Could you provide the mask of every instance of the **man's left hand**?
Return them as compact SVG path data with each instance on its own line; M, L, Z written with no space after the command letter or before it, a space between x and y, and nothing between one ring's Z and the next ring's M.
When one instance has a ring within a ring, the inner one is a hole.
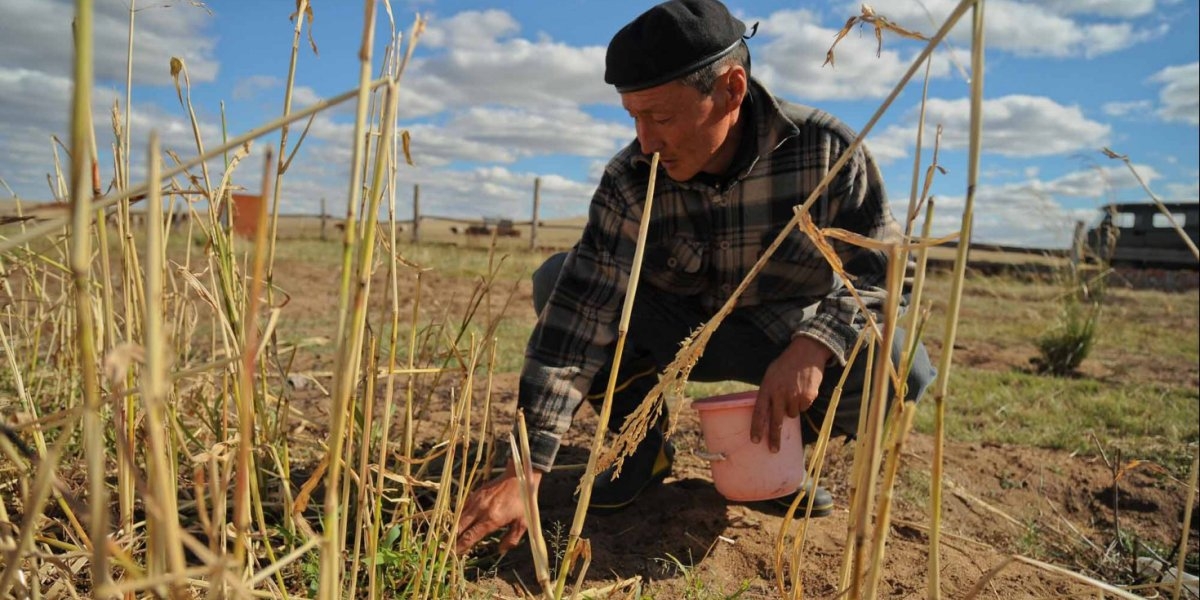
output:
M758 444L766 431L770 452L779 452L782 425L785 418L794 418L808 409L817 398L825 369L832 352L828 347L814 339L806 336L796 336L782 354L768 366L759 389L751 424L751 441Z

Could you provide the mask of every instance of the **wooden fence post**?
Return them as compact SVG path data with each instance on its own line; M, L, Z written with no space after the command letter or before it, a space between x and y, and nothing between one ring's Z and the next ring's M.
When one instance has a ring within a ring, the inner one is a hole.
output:
M536 177L534 183L534 188L530 240L530 250L536 250L537 244L540 205L540 177Z
M413 206L412 229L411 240L413 244L419 244L420 240L419 230L420 218L420 191L419 184L414 184L413 189Z
M326 236L328 216L326 209L326 200L323 196L320 201L321 212L320 217L320 238L323 242L327 240L327 234Z

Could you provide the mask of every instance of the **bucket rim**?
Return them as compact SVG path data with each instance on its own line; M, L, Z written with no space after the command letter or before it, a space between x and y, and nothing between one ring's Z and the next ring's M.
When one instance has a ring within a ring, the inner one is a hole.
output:
M755 404L757 397L757 389L706 397L692 401L692 407L698 411L734 408L751 407Z

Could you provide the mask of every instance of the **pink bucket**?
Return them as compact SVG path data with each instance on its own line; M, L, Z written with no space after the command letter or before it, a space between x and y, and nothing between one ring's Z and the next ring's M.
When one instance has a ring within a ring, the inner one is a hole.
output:
M740 502L772 499L792 493L799 489L805 479L805 457L799 418L785 418L782 427L779 453L770 452L766 435L757 445L750 441L751 423L757 390L710 397L694 401L692 405L699 413L700 424L707 450L697 454L710 462L714 486L728 500Z

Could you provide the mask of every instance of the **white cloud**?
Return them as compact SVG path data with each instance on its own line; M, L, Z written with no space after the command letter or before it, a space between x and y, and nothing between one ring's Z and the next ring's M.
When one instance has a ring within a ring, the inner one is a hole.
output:
M276 88L282 84L282 80L277 77L269 75L255 75L247 77L241 78L234 84L232 91L232 97L236 100L246 100L254 98L262 92Z
M444 166L453 162L478 162L498 164L509 164L523 158L561 154L573 156L607 158L635 136L633 129L627 125L599 120L576 108L557 108L538 110L509 107L477 107L449 114L444 123L402 123L401 127L410 131L412 156L417 164L428 166ZM336 123L327 118L318 117L310 132L310 138L330 143L320 150L323 161L341 164L349 163L352 126L347 123Z
M1030 157L1057 155L1103 146L1112 129L1107 125L1087 119L1078 106L1064 106L1047 97L1011 95L985 101L983 107L983 151L1007 156ZM966 149L969 136L969 99L950 100L931 98L926 104L926 139L932 144L937 124L943 125L942 149ZM915 141L916 125L890 127L879 135L889 143L897 143L901 140Z
M760 24L756 37L749 42L753 59L752 72L775 93L802 101L868 98L881 98L887 95L910 65L921 48L915 44L898 40L894 35L885 37L884 48L877 58L875 37L855 31L845 37L835 49L835 63L831 66L823 66L828 51L838 30L821 27L819 18L807 9L775 12L765 19L746 18L751 22L758 20ZM934 77L943 77L949 73L949 63L943 58L936 58L930 74ZM908 48L905 53L895 50L897 46Z
M429 28L422 39L422 45L437 49L435 53L414 61L405 77L401 114L407 119L439 113L443 110L488 104L557 108L600 103L615 104L619 97L603 80L604 48L597 46L575 47L540 36L535 40L518 37L520 26L508 13L496 9L483 12L466 11L443 20L431 18Z
M1073 172L1048 182L1042 182L1035 179L1025 184L1031 190L1043 191L1052 195L1079 198L1099 198L1118 190L1137 188L1139 184L1127 166L1120 164L1119 166L1097 167ZM1142 178L1148 185L1162 176L1153 166L1135 164L1134 167Z
M1153 108L1153 103L1146 100L1137 100L1139 101L1117 102L1113 102L1105 103L1102 108L1105 114L1114 117L1121 117L1149 113Z
M976 197L973 237L976 242L1008 244L1045 248L1065 248L1069 245L1076 221L1090 222L1095 219L1097 207L1109 201L1115 192L1141 187L1124 164L1118 166L1086 168L1044 181L1035 176L1019 181L997 185L980 184ZM940 235L958 230L964 201L962 196L937 197L939 217L935 217L935 233ZM1134 165L1140 175L1148 182L1158 179L1161 175L1149 165ZM1064 200L1095 200L1095 206L1067 210L1060 202Z
M1165 84L1159 95L1161 105L1157 113L1165 120L1175 122L1182 122L1194 125L1200 124L1200 61L1186 65L1172 66L1163 69L1150 78L1151 82Z
M989 48L1010 51L1019 56L1094 57L1120 50L1163 35L1167 31L1166 24L1148 28L1140 28L1129 22L1099 23L1071 17L1086 13L1107 17L1123 17L1145 9L1141 5L1149 0L1137 0L1131 8L1124 0L1062 0L1050 3L1010 0L989 0L986 13L986 42ZM930 34L939 28L959 2L955 0L928 0L919 3L908 0L876 0L870 3L877 12L905 27ZM951 35L951 40L958 45L968 45L970 37L970 15L960 20ZM847 15L858 13L858 1L844 6Z
M1022 184L999 186L981 186L976 193L973 222L972 241L982 243L993 243L1045 248L1065 248L1074 228L1075 215L1067 211L1047 194ZM961 196L944 196L936 198L938 204L933 228L935 235L944 235L959 230L964 201Z
M44 184L46 174L54 170L54 159L50 136L57 135L64 144L69 144L67 121L73 86L69 78L35 71L0 68L0 97L8 99L0 105L0 145L0 176L21 193L32 193L39 198L50 191ZM133 146L130 159L132 174L135 178L142 172L146 159L145 148L151 129L158 132L163 150L173 150L184 158L196 155L192 126L179 107L172 111L153 104L139 103L135 101L130 114L133 125L129 135ZM93 91L92 111L95 124L102 176L106 181L112 177L111 147L114 142L111 123L111 110L115 101L124 98L124 94L110 87L98 86ZM220 137L220 127L201 118L199 122L203 139L212 147Z
M1164 199L1170 201L1195 201L1200 198L1200 181L1194 181L1190 183L1170 183L1165 186L1165 194Z
M1045 7L1050 10L1060 14L1071 15L1094 15L1103 17L1122 18L1130 18L1144 16L1153 12L1156 7L1156 0L1043 0Z
M216 41L207 31L211 19L206 11L181 3L169 8L158 5L144 7L136 13L133 74L135 84L170 85L169 58L175 56L185 59L192 83L212 81L216 78L219 66L214 56ZM73 51L71 24L74 14L74 3L67 0L5 0L4 17L0 19L0 67L20 67L64 76L70 74ZM126 77L129 18L127 2L104 1L96 3L94 11L94 45L95 75L98 81L117 82L123 86Z

